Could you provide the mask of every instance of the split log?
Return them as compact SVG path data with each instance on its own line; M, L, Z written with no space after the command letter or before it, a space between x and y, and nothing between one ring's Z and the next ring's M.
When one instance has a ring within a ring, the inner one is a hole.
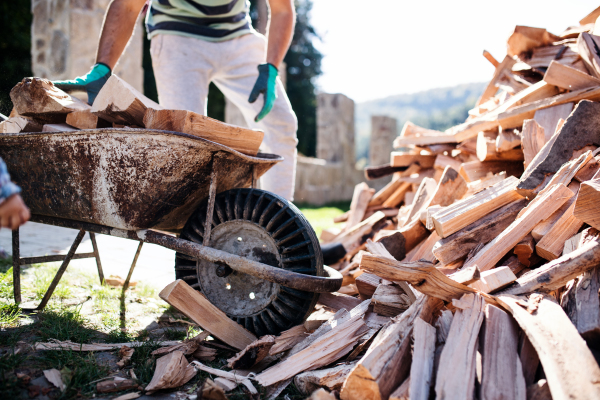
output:
M522 139L522 145L524 156L524 163L526 169L546 143L546 138L544 130L534 119L529 120L525 120L523 124Z
M522 367L523 374L525 381L526 387L534 383L539 366L539 357L535 349L526 335L521 335L519 349L519 355Z
M540 380L527 387L526 396L527 400L552 400L552 396L548 385L546 379L540 379Z
M586 32L582 32L577 41L577 46L578 52L591 75L597 78L600 78L600 54L598 54L598 49L600 45L600 37Z
M189 364L182 351L176 351L159 358L156 362L156 368L152 380L145 389L146 393L150 394L158 390L174 388L184 385L186 383L196 375L196 369L190 364Z
M579 70L554 60L550 64L544 76L543 80L548 83L567 90L580 90L600 86L600 79L594 77Z
M436 192L437 186L437 182L432 178L426 178L420 183L419 187L415 193L414 199L409 207L409 209L404 221L401 223L399 220L399 227L405 226L404 224L412 220L416 215L417 217L420 215L421 209L426 208L431 201L433 197Z
M268 355L275 342L275 336L271 335L266 335L255 341L233 357L227 360L227 367L231 369L249 369L264 359Z
M548 142L559 129L559 122L562 120L566 120L573 110L574 106L574 103L570 102L542 109L535 111L533 118L544 130L545 138L545 142Z
M495 145L496 147L496 152L503 152L511 150L520 146L522 141L519 135L515 133L515 130L503 130L501 129L496 139Z
M501 266L488 271L481 272L480 279L468 285L471 287L485 293L491 293L507 286L517 280L517 278L510 268L505 266Z
M350 207L349 214L346 225L347 228L350 228L359 223L363 220L366 211L370 201L374 194L376 190L370 188L366 183L363 182L356 185L354 191Z
M340 390L346 378L354 367L356 363L351 363L349 364L344 364L331 368L321 370L304 372L297 375L294 379L294 383L297 389L304 394L308 394L313 392L319 388L326 388L330 390Z
M119 349L123 346L134 347L144 346L148 343L145 342L109 343L90 343L92 344L77 343L70 341L64 341L52 340L51 342L37 343L33 346L35 350L39 350L74 351L78 352L93 351L110 351ZM166 341L158 343L161 346L166 346L181 345L183 342L175 341Z
M274 355L290 349L296 345L300 343L310 335L310 333L304 325L299 325L282 332L281 334L275 338L275 344L271 348L268 355Z
M81 111L90 109L89 105L57 88L51 81L41 78L32 77L25 78L10 91L10 96L17 113L22 116L29 116L34 117L41 122L48 123L64 123L66 119L66 114L75 111Z
M420 243L428 237L430 233L422 223L418 219L410 222L399 230L385 232L386 236L381 236L376 242L383 244L393 257L399 260L403 259L407 253L416 248L419 243Z
M256 340L255 336L244 328L232 320L223 312L216 307L201 294L192 288L182 280L177 280L168 285L159 293L159 297L177 309L204 329L208 331L214 336L229 345L239 350L241 350Z
M381 330L365 354L348 376L342 387L340 394L341 400L362 400L366 399L375 400L387 399L395 388L408 376L411 358L410 345L414 321L421 313L427 302L427 296L422 296L388 326Z
M393 148L401 148L409 145L424 146L432 144L449 143L456 143L456 139L451 135L447 135L443 132L423 128L416 125L409 121L407 121L403 127L400 135L394 139Z
M254 156L256 155L262 142L264 135L262 131L254 129L244 128L224 123L220 121L190 111L182 110L165 110L148 107L143 116L143 125L148 129L157 129L171 131L181 132L192 135L227 146L242 153Z
M498 85L499 81L503 78L506 73L510 73L512 67L516 62L513 58L507 55L503 60L496 68L494 74L492 78L485 89L483 93L476 103L478 106L484 103L490 99L495 95L498 90Z
M600 289L600 272L599 268L594 268L583 273L578 280L575 291L575 300L577 316L576 319L576 326L578 331L584 339L591 343L596 343L600 337L600 305L598 293Z
M500 173L485 177L481 179L467 183L468 188L467 193L462 197L465 198L471 196L489 187L493 186L498 183L505 179L507 175L505 171L500 172Z
M378 228L380 229L385 222L386 216L384 212L378 211L373 214L373 215L342 233L337 239L338 243L342 244L348 254L353 254L358 251L357 249L369 238L373 237Z
M391 158L390 165L393 167L407 167L414 163L418 165L422 168L432 168L434 164L436 156L434 155L409 154L402 152L391 152Z
M436 231L440 237L444 238L464 228L493 211L509 203L513 202L522 198L515 190L518 179L513 177L509 177L495 185L480 192L470 197L457 202L441 210L432 216Z
M567 284L570 280L595 267L600 264L600 244L596 241L591 241L574 251L550 262L517 279L514 285L502 291L501 294L519 295L526 294L535 291L548 291L556 290Z
M442 175L431 200L426 206L427 207L438 205L445 207L450 205L464 196L468 189L468 185L462 176L454 169L448 166L443 171Z
M511 56L519 56L521 53L529 51L539 47L551 45L552 42L559 41L561 38L549 32L545 29L525 26L516 26L513 32L507 41L507 53Z
M535 244L534 237L530 234L524 237L514 248L513 252L517 257L519 262L524 265L528 267L532 264L532 259L534 259L535 251Z
M592 11L579 21L580 25L585 25L590 23L594 23L600 15L600 7L598 7Z
M410 399L415 400L425 400L429 399L433 366L436 338L436 329L432 326L418 317L414 322L413 337L414 343L412 361L410 372Z
M433 264L437 262L437 260L433 253L433 249L435 245L440 239L439 235L434 231L430 235L419 247L417 251L408 260L408 257L406 261L425 261Z
M335 312L341 309L349 310L359 305L362 301L355 297L334 292L332 293L321 293L319 297L318 303L323 305L327 308Z
M373 305L373 311L381 315L392 317L394 317L403 312L410 306L411 300L404 290L398 286L389 284L380 284L372 295L371 302Z
M575 206L573 212L573 216L597 229L600 229L600 210L598 206L600 199L600 177L592 180L583 182L580 187L579 193L575 202Z
M547 260L552 260L561 256L564 246L565 241L572 236L577 233L584 223L584 222L575 217L573 212L577 202L573 202L569 208L565 212L536 245L536 253Z
M513 399L526 400L526 384L518 352L519 338L517 323L506 313L493 305L487 304L485 310L485 323L482 330L482 376L480 390L480 399Z
M501 152L496 152L496 141L497 135L495 134L490 136L485 134L487 132L479 132L477 139L477 157L481 162L488 161L523 161L524 157L524 151L520 149L511 149Z
M466 294L461 301L460 309L455 313L447 340L442 351L439 368L437 372L435 390L437 398L444 399L472 399L474 392L476 361L477 341L484 314L483 312L484 302L483 298L474 294Z
M185 355L189 355L195 353L197 349L201 346L201 343L211 334L207 331L202 332L193 338L184 340L183 342L168 346L161 347L155 350L150 354L153 356L161 356L165 355L174 351L182 351Z
M410 400L410 383L411 381L410 376L390 395L389 400Z
M536 241L540 241L552 228L565 213L573 204L576 200L577 196L580 186L577 182L572 182L567 186L574 194L574 196L566 202L556 211L548 218L541 222L532 230L531 235Z
M506 295L500 295L496 298L506 309L510 311L533 345L537 352L544 370L553 399L581 399L600 398L600 369L588 347L566 315L560 306L550 299L534 293L529 300L529 308L533 302L537 303L535 311L530 312L522 305L523 301L518 297Z
M513 222L519 213L527 204L527 199L521 199L508 204L487 215L447 237L439 240L433 247L433 255L444 264L449 264L465 256L479 244L486 244L496 237Z
M79 130L65 123L62 123L58 124L44 124L41 131L44 132L75 132Z
M460 170L461 164L462 164L460 160L441 154L438 154L435 161L434 166L435 169L439 169L443 170L447 167L450 167L456 171Z
M96 391L99 393L110 393L123 391L133 389L135 389L140 385L132 379L115 379L98 382L96 385Z
M585 181L592 180L596 174L600 169L600 156L596 156L590 160L578 171L574 177L574 179L580 183L582 183Z
M537 224L548 217L570 198L573 197L573 193L567 187L562 184L558 184L550 187L542 193L524 209L522 210L513 223L506 228L501 234L490 242L471 259L465 263L464 268L468 268L472 266L477 266L481 272L491 269L512 249L527 235L528 235Z
M295 375L303 371L314 369L330 364L350 352L360 337L369 330L362 319L362 315L358 315L332 329L332 330L318 339L309 346L279 363L267 369L256 376L256 381L263 386L267 386L283 380L291 378Z
M197 361L192 361L192 363L196 368L209 373L209 374L221 377L238 384L243 384L247 388L251 395L256 395L259 393L249 379L245 376L237 374L233 372L224 371L207 366Z
M363 255L360 264L361 268L385 279L392 281L405 281L409 283L417 290L429 296L447 301L461 297L464 293L473 293L476 291L451 279L438 270L431 263L411 262L407 263L388 259L380 256L371 255L367 253Z
M384 281L382 278L376 275L364 272L359 276L355 279L355 283L361 298L363 300L372 298L378 286L380 286Z
M379 206L383 205L384 201L388 199L402 184L401 180L397 177L394 177L391 182L384 187L372 196L372 197L368 204L369 207L375 206Z
M508 176L515 176L519 177L523 172L523 162L505 161L488 161L484 162L476 161L470 161L462 164L459 172L467 182L471 182L486 178L490 174L497 174L505 171Z
M100 118L96 115L92 113L90 109L86 110L80 111L75 111L67 114L66 119L67 124L79 129L92 129L101 128L112 127L111 123Z
M14 116L16 117L11 117L4 121L0 123L0 134L16 133L27 132L41 132L44 126L30 118L19 116Z
M162 110L161 106L148 98L134 88L116 75L112 75L107 81L98 94L92 105L91 111L103 119L113 123L128 125L135 125L144 127L144 115L147 109Z
M405 167L393 167L389 164L383 164L385 165L365 167L364 171L365 177L368 180L378 179L387 176L391 175L398 172L402 172L408 169Z

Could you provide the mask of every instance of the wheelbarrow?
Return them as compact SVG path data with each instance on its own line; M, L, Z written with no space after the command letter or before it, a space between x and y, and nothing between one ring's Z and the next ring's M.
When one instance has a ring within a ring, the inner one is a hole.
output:
M98 233L140 241L139 247L126 281L127 286L143 243L153 243L176 251L175 264L176 278L185 280L231 318L257 335L275 334L301 323L311 314L320 293L336 291L341 287L342 277L337 271L323 265L323 256L314 231L303 215L294 205L278 195L256 188L257 179L283 158L276 155L260 153L254 158L224 146L195 136L177 132L142 129L94 129L74 132L30 133L0 135L0 155L6 163L13 179L22 189L22 196L32 213L31 221L80 230L67 256L19 257L19 231L13 231L13 265L15 302L20 302L20 265L49 261L64 261L37 309L46 305L72 258L96 257L101 283L103 275L94 234ZM86 232L90 233L95 252L83 254L74 253Z

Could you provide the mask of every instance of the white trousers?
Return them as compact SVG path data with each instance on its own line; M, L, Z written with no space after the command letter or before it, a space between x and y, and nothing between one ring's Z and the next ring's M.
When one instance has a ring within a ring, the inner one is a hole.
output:
M297 151L297 120L281 82L277 77L277 99L272 110L264 119L257 123L253 120L265 103L262 94L254 104L248 103L248 98L258 76L257 66L266 60L266 38L256 32L222 42L210 42L195 38L173 35L157 35L151 39L151 54L160 105L168 109L182 109L206 115L206 105L209 83L213 82L232 103L239 107L250 128L263 130L265 134L260 151L281 155L285 160L277 164L261 178L261 188L279 195L291 201L293 200Z

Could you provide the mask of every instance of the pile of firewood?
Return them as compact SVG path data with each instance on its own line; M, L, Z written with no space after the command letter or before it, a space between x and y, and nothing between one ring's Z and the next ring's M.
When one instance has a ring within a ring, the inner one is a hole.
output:
M247 155L256 156L264 135L262 131L233 126L193 112L184 110L165 110L158 104L146 97L116 75L112 75L101 90L91 106L76 97L70 95L59 89L46 79L38 78L25 78L12 89L10 94L14 107L8 119L0 123L0 134L9 134L39 132L75 132L82 130L109 128L118 129L131 129L140 128L181 132L222 144Z

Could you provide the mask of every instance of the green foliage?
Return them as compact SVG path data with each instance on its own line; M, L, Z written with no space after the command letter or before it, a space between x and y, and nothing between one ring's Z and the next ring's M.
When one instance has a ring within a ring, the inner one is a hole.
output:
M90 343L93 339L97 337L97 332L89 321L81 314L79 308L68 308L52 309L48 307L46 309L37 313L38 321L31 325L31 329L39 336L42 341L46 341L53 339L62 341L69 340L78 343Z
M15 304L0 304L0 328L5 328L17 326L21 315L21 310L19 306Z
M322 231L322 230L335 226L333 218L349 210L350 206L350 202L337 202L322 206L315 206L299 204L297 205L300 210L308 220L315 231L318 238Z
M30 53L31 41L31 29L32 15L30 10L31 2L27 0L18 0L14 1L6 1L0 2L0 113L8 116L12 108L12 103L9 96L10 90L25 77L32 75L31 68L31 57Z
M69 350L42 351L37 361L41 368L46 369L55 368L61 371L66 389L57 399L72 399L81 398L81 395L90 396L94 394L96 384L92 382L104 377L108 374L109 370L108 366L99 364L92 352L76 352Z

